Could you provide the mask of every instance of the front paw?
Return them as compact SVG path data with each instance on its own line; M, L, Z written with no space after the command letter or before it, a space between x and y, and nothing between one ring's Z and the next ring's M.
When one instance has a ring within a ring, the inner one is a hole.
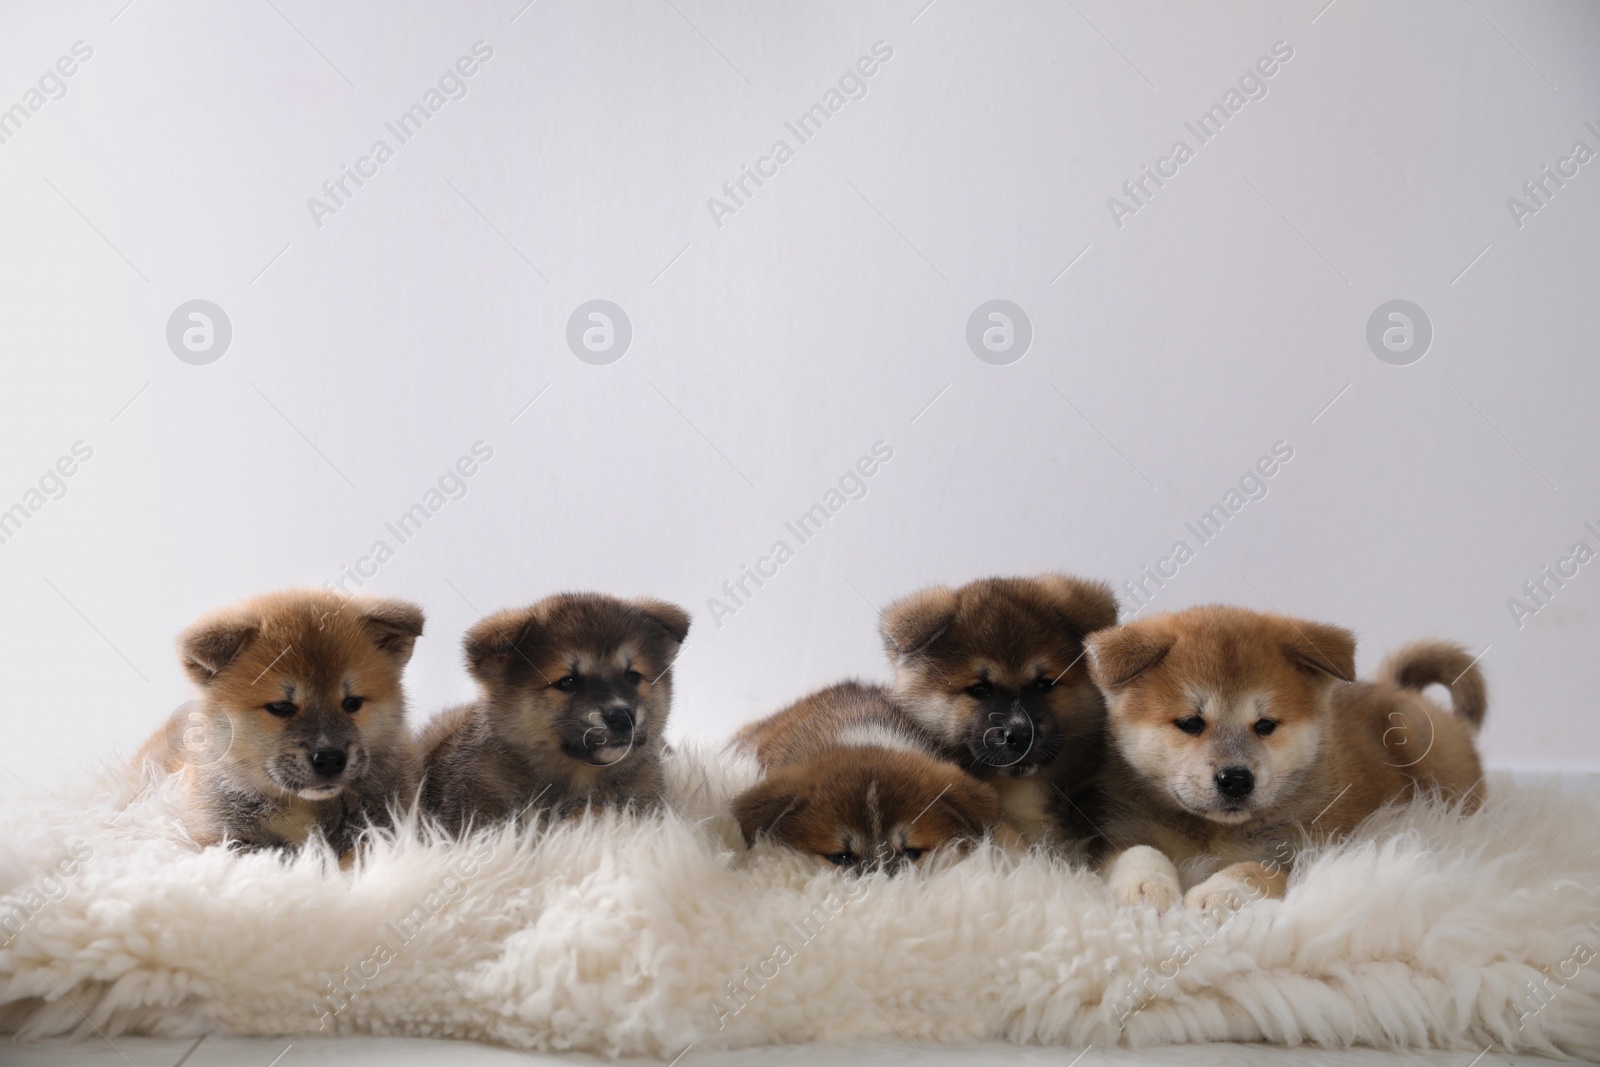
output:
M1138 906L1151 906L1160 911L1176 905L1183 896L1178 874L1172 862L1161 851L1149 846L1135 846L1116 856L1106 876L1114 897L1122 904Z
M1188 907L1205 912L1224 910L1235 911L1247 903L1258 899L1281 898L1285 892L1289 872L1281 865L1244 862L1224 868L1192 888L1184 899Z
M1249 886L1220 871L1191 888L1184 896L1184 904L1190 909L1208 913L1218 911L1237 912L1253 895Z
M1006 855L1019 856L1026 854L1029 848L1029 842L1019 830L1004 820L992 827L991 837L995 845Z

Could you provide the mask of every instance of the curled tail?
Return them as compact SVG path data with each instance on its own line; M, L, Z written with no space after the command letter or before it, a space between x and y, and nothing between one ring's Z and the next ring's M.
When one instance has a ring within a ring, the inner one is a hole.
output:
M1469 724L1474 732L1480 728L1487 712L1487 688L1483 675L1472 656L1462 646L1440 641L1420 641L1404 647L1389 657L1379 669L1379 677L1402 687L1420 692L1431 684L1441 684L1450 690L1454 714Z

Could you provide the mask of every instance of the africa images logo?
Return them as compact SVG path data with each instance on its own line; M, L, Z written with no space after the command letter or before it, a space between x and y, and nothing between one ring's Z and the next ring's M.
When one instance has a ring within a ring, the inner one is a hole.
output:
M1167 154L1157 159L1154 164L1141 166L1139 175L1123 183L1121 188L1124 198L1112 196L1105 202L1116 229L1122 229L1125 219L1136 214L1147 205L1157 191L1180 173L1180 168L1195 157L1199 148L1218 137L1228 122L1243 110L1248 102L1264 99L1269 93L1269 82L1295 55L1293 47L1281 40L1273 43L1269 54L1262 56L1223 93L1221 99L1199 115L1194 122L1184 122L1185 129L1194 139L1194 145L1182 136L1174 142Z
M20 101L6 108L0 108L0 144L5 144L20 132L24 125L50 102L62 99L68 94L69 88L66 79L73 77L94 54L93 48L81 39L71 45L70 54L60 56L52 67L45 70L36 81L36 86L28 88L21 96Z
M468 83L494 55L494 49L482 40L471 45L470 54L461 56L422 94L421 98L383 126L395 144L382 137L375 140L366 154L357 158L353 167L341 164L339 175L324 182L321 190L323 197L312 196L305 201L312 220L317 229L323 228L325 218L337 214L367 182L378 175L380 166L395 158L397 148L415 138L432 117L442 111L447 103L465 98L469 91Z
M736 214L753 196L754 192L779 173L780 167L793 159L798 146L808 143L849 102L865 98L869 90L868 82L894 55L894 49L882 39L872 45L869 55L862 56L837 79L836 87L828 88L818 102L813 104L794 120L785 122L783 127L796 142L792 146L786 138L776 138L766 154L756 159L754 166L741 165L739 176L723 183L722 192L725 199L710 196L705 203L718 230L723 226L725 218Z

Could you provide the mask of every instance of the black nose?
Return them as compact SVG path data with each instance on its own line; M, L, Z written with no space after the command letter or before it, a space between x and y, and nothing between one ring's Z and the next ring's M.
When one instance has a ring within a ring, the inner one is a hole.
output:
M633 709L624 705L605 707L600 713L606 728L619 733L631 731L634 725Z
M1222 795L1230 799L1241 799L1251 794L1255 783L1253 773L1246 767L1227 767L1218 772L1215 777L1216 787Z
M309 758L312 767L318 775L329 778L335 777L344 770L348 762L346 753L341 749L329 749L315 750Z
M1013 716L1006 721L987 730L984 735L983 742L987 747L1003 749L1013 753L1025 753L1034 742L1034 728L1031 720L1024 716Z

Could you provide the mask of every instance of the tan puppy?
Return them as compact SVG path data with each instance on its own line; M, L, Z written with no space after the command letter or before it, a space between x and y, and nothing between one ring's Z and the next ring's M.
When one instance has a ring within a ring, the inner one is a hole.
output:
M938 746L893 703L883 689L847 681L809 696L788 708L742 729L734 741L751 749L768 773L763 782L735 798L733 811L748 847L762 836L856 873L874 870L894 871L920 862L935 850L970 842L994 826L1000 810L996 792L938 755Z
M1144 619L1089 638L1090 671L1109 696L1111 745L1104 775L1104 832L1116 851L1107 867L1110 885L1122 901L1171 905L1189 881L1188 904L1206 910L1260 896L1282 896L1295 852L1303 843L1341 836L1385 803L1432 790L1473 810L1483 796L1482 769L1472 741L1487 709L1483 679L1467 651L1435 641L1410 646L1385 663L1376 682L1354 682L1355 637L1342 628L1215 605ZM1434 682L1451 687L1454 715L1420 696Z
M648 597L626 601L600 594L571 593L549 597L526 608L500 612L477 623L463 640L467 662L484 695L479 702L442 713L424 729L421 741L427 769L422 798L426 810L452 831L541 809L565 816L590 805L656 804L661 794L663 736L671 704L672 665L691 623L685 610Z
M401 600L353 597L321 590L297 590L260 596L202 618L180 635L178 649L185 670L201 689L201 701L176 713L141 749L135 760L183 777L187 796L186 826L201 846L223 842L247 848L292 848L318 832L343 856L366 825L389 825L389 805L412 801L421 765L406 722L401 677L424 623L422 609Z
M1105 714L1103 697L1089 677L1082 640L1090 633L1116 624L1117 606L1109 585L1046 573L1034 578L990 578L956 588L930 587L887 606L879 629L895 673L894 697L953 760L1000 791L1004 819L1030 841L1082 843L1093 836L1093 780L1101 760Z

